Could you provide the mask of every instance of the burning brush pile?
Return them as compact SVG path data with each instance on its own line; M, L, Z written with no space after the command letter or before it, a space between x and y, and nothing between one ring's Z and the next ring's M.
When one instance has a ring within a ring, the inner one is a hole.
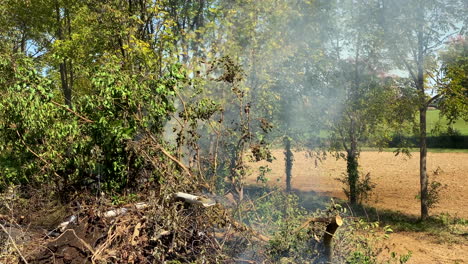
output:
M244 198L240 201L221 195L217 196L201 177L194 174L174 157L162 150L163 155L152 159L149 151L139 148L139 153L146 157L146 169L140 172L141 178L134 179L138 184L131 195L110 196L85 190L68 194L68 202L52 199L46 188L34 191L17 188L0 196L0 215L1 232L0 263L219 263L321 263L332 258L332 235L342 223L337 207L311 214L299 206L297 197L278 189L256 186L246 190ZM336 256L342 259L346 257L347 253ZM346 247L346 252L354 249Z
M232 224L230 213L219 204L210 199L184 193L160 194L153 193L146 202L142 202L108 207L105 202L100 204L95 201L81 201L73 208L72 213L54 228L47 229L18 222L14 220L15 216L2 215L2 223L3 233L1 238L2 246L1 263L161 263L224 263L229 262L229 257L224 252L224 245L231 239L234 232L238 240L249 240L249 235L241 225Z
M234 207L226 207L226 200L218 198L159 189L147 195L148 201L114 205L101 198L97 201L83 199L79 202L75 201L61 222L47 229L39 226L15 221L18 215L2 216L2 229L3 227L1 263L237 263L272 263L305 260L318 260L328 252L323 243L328 241L324 234L330 234L329 218L306 218L304 213L297 214L293 217L294 208L283 210L274 210L282 202L290 205L288 195L278 190L271 191L255 200L250 199ZM333 233L342 222L338 215L334 224ZM267 212L268 206L273 206Z
M83 206L82 210L73 215L44 237L41 247L37 247L37 251L29 257L29 263L163 263L170 260L185 263L189 263L199 260L206 263L214 263L222 261L221 247L215 237L215 227L222 228L227 222L221 207L215 206L208 208L189 205L173 197L165 199L160 196L160 200L156 200L146 203L138 203L112 209L99 210L93 206Z

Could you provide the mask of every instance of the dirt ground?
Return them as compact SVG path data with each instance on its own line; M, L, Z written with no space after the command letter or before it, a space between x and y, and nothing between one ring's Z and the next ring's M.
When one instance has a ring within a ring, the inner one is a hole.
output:
M421 232L398 232L390 235L389 239L385 241L386 245L390 248L390 251L396 252L399 254L406 254L409 250L413 254L407 264L421 264L425 263L444 264L455 264L468 263L468 245L465 243L439 243L435 237Z
M402 156L396 156L390 152L362 152L360 159L361 172L371 174L372 181L377 184L373 195L367 204L380 209L387 209L415 216L419 215L420 210L419 201L414 197L418 194L419 186L419 153L412 153L412 157ZM447 213L455 217L468 218L468 153L428 153L427 166L430 177L448 187L442 191L440 202L437 208L431 210L431 214ZM341 183L334 179L342 176L346 168L346 162L329 157L323 162L316 163L314 159L308 157L307 152L295 152L294 157L292 188L304 192L312 191L322 195L345 199ZM389 246L397 252L404 253L411 249L413 256L408 263L468 263L468 244L440 244L428 235L423 233L402 232L393 234L388 242ZM271 183L284 185L284 156L282 150L272 151L276 159L273 163L260 163L253 166L268 165L272 170L269 176ZM255 184L256 178L255 173L247 179L248 183Z

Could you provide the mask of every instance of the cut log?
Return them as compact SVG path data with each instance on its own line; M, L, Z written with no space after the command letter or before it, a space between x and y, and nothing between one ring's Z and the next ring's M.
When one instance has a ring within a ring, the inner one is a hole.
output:
M200 196L198 196L181 192L177 192L174 196L177 200L182 200L185 202L192 204L201 205L199 206L208 207L213 206L217 203L214 200Z
M325 258L326 256L327 263L332 263L333 259L333 237L338 227L340 227L343 223L343 219L339 216L337 216L327 225L326 230L324 236Z
M333 237L336 231L343 223L343 219L338 215L334 217L321 217L317 218L317 217L310 218L306 221L300 226L293 231L294 233L298 232L309 225L314 222L318 222L327 223L326 229L323 238L323 242L325 251L324 252L326 263L332 263L333 259Z

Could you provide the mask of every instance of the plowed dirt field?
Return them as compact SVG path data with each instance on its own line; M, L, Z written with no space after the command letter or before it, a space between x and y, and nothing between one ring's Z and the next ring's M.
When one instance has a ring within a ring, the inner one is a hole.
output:
M360 159L361 172L370 173L373 182L377 184L372 197L366 204L379 209L386 209L409 215L418 216L420 211L419 201L415 198L419 190L419 153L412 153L412 157L402 156L396 156L390 152L362 152ZM427 163L428 173L431 178L447 186L441 193L441 199L437 207L431 210L431 214L449 213L450 215L468 219L468 153L428 153ZM335 179L342 176L346 168L346 164L342 159L338 160L329 156L325 161L316 163L314 159L309 157L306 152L295 152L294 159L292 185L293 189L303 192L314 192L320 195L345 199L341 183ZM388 242L392 248L402 253L406 250L410 250L414 253L409 263L468 263L468 247L467 243L456 244L440 243L428 234L409 232L395 233ZM252 166L268 165L272 170L269 176L271 184L277 184L283 186L285 180L284 155L282 150L272 151L276 159L273 163L257 163ZM246 181L251 184L255 184L257 174L253 173Z

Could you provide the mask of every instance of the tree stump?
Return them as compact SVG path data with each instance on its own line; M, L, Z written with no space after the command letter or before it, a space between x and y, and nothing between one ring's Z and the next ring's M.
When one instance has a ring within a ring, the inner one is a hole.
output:
M323 243L325 248L324 252L326 263L332 263L333 257L333 237L336 231L343 223L342 218L338 215L334 217L318 217L310 218L299 227L292 232L298 232L309 225L311 223L315 222L319 222L328 223L323 237Z
M327 263L332 263L333 259L333 237L338 227L339 227L343 224L343 220L340 216L336 216L336 217L329 219L332 221L327 225L326 230L323 239L325 250L325 256Z

